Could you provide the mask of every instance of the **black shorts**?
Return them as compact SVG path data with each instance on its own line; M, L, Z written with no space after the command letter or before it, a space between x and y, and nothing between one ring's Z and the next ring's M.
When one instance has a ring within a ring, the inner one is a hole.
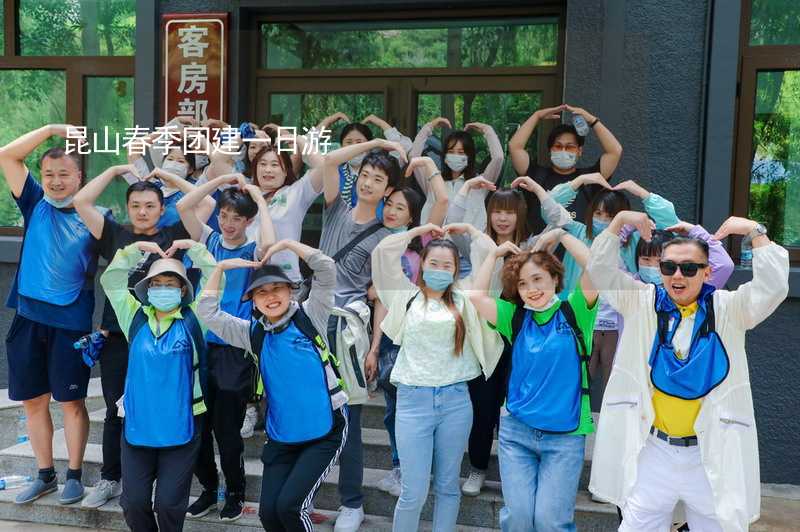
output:
M6 337L6 347L9 370L9 398L16 401L30 400L47 393L51 393L54 400L61 402L78 400L86 397L91 370L82 360L81 352L73 347L74 342L89 332L67 330L38 323L16 314Z

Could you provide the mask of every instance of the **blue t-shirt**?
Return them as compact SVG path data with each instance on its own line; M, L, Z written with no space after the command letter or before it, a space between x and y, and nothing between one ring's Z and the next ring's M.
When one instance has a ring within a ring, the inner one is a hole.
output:
M157 229L161 229L168 226L173 225L180 221L180 216L177 209L177 202L184 197L184 193L179 191L164 198L164 206L165 210L156 225Z
M252 313L252 301L241 301L248 285L250 270L245 267L225 271L225 285L220 304L221 309L225 312L232 315L249 321ZM255 260L256 243L251 241L233 249L226 247L223 243L222 234L213 231L206 241L206 246L217 262L232 258L239 258L247 260ZM207 342L224 345L228 343L209 330L206 335Z
M23 245L18 269L6 302L7 307L15 309L19 315L36 322L59 328L76 331L90 331L92 327L92 316L94 308L94 291L93 280L97 265L97 250L91 234L73 208L57 209L44 200L43 189L29 172L20 198L14 198L23 216L24 222Z

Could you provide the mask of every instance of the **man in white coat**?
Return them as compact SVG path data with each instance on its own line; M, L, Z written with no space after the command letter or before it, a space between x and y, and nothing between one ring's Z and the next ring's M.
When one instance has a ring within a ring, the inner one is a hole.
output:
M680 236L664 246L660 263L662 287L634 280L619 268L619 231L626 223L637 227L647 240L653 225L644 213L620 212L592 245L588 273L601 294L625 318L625 326L604 398L597 431L589 489L595 496L621 507L623 519L619 531L669 532L675 505L682 500L691 532L745 531L760 515L760 483L757 438L745 346L745 332L767 318L788 295L789 252L768 239L765 228L756 222L738 217L729 218L714 235L719 240L738 234L753 239L753 280L733 291L717 290L705 283L709 277L707 244Z

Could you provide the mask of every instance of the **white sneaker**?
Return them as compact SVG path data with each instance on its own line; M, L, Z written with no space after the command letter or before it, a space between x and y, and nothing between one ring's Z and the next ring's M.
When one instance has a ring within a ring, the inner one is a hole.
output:
M254 428L257 422L257 417L258 417L256 409L253 405L248 406L246 411L244 420L240 432L242 438L251 438L254 434Z
M378 488L382 491L389 493L395 497L399 497L401 490L401 475L399 467L395 467L386 476L379 481Z
M356 508L351 508L343 506L339 508L339 514L336 520L334 528L334 532L356 532L359 528L364 519L364 515L363 506Z
M469 496L475 496L479 495L484 484L486 475L482 472L473 469L467 479L462 486L462 494Z
M82 506L86 508L97 508L103 505L111 499L120 496L122 492L122 487L120 482L101 479L94 488L82 501Z

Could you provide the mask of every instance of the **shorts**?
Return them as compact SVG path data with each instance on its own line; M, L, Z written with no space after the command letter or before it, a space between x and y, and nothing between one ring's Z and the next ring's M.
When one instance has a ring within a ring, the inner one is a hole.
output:
M61 402L80 400L86 397L91 370L82 360L81 352L73 347L74 342L89 332L67 330L38 323L16 314L6 337L6 347L9 370L9 398L16 401L30 400L50 392L55 400Z

